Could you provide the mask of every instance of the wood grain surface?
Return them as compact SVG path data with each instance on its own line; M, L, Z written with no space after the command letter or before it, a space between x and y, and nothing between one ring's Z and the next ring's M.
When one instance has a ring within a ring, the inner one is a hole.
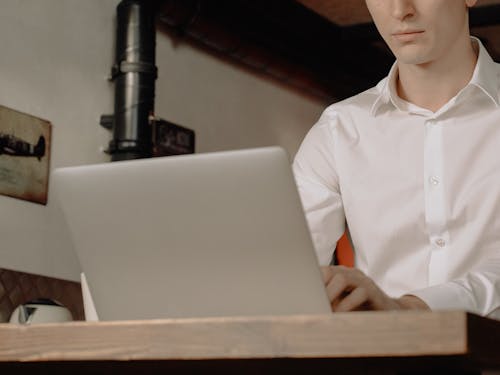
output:
M0 324L0 362L31 361L138 360L231 359L278 358L339 358L440 356L445 355L464 356L469 354L467 329L468 315L462 312L361 312L321 316L264 317L242 318L218 318L107 322L91 323L79 322L25 326ZM474 327L480 330L482 318ZM496 345L500 344L500 335L495 338Z

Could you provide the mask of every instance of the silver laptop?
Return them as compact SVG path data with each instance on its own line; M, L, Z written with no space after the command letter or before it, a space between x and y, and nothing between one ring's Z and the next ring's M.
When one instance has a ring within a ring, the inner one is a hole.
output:
M286 153L279 147L136 160L58 169L53 172L52 182L100 320L145 319L195 317L308 314L330 313L330 309L314 250Z

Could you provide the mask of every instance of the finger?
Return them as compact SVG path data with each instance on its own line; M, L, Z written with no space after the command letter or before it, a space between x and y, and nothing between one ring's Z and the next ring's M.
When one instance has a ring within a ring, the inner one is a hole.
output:
M342 298L344 293L348 293L353 288L350 287L349 276L341 273L333 275L331 279L326 286L326 290L329 301L333 304L340 298Z
M333 270L331 266L321 266L320 269L321 271L324 284L327 285L330 281L333 276Z
M365 284L368 280L364 274L358 270L341 267L332 267L332 272L334 273L330 281L326 286L326 292L331 304L332 310L335 310L338 304L353 290Z
M337 312L343 312L352 311L357 309L368 302L369 302L369 294L366 289L367 288L362 287L358 287L353 290L335 306L334 311Z
M333 276L339 273L353 272L353 269L342 266L321 266L320 268L322 275L324 283L326 286L328 284Z

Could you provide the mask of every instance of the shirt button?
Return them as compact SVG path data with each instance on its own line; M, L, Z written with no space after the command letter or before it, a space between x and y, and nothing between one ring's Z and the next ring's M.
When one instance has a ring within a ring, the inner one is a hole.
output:
M436 238L435 243L437 246L442 248L443 247L446 245L446 241L440 238L438 239L437 240Z
M430 184L434 186L440 185L439 184L440 182L439 177L435 176L431 176L429 179Z

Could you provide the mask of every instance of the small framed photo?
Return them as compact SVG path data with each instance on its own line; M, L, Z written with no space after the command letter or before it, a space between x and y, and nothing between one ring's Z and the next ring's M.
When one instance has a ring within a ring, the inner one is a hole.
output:
M50 161L51 131L52 126L50 122L0 105L0 194L45 205L47 202Z

